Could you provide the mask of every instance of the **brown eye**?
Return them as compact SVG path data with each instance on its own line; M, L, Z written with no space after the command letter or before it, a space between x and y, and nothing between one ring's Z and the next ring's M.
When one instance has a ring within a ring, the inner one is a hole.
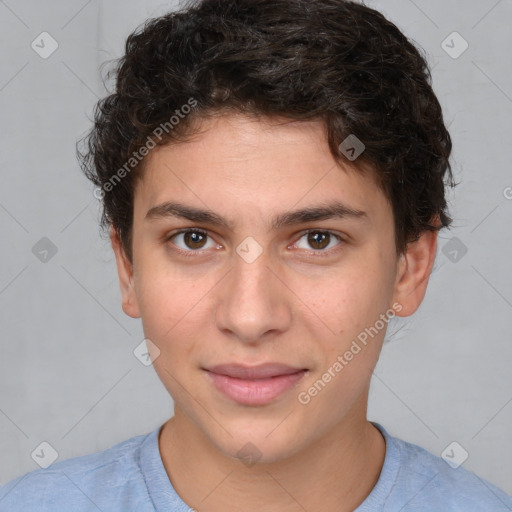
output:
M313 232L307 234L308 240L308 244L315 249L325 249L329 245L330 237L330 233L320 232Z
M204 246L206 239L206 235L195 231L190 231L183 234L183 239L188 248L195 249L200 249Z
M339 243L342 241L341 237L329 231L315 230L311 230L303 235L297 243L299 248L311 251L312 250L318 252L327 252L326 248L330 248L333 247L332 243L334 239L338 239ZM305 238L307 246L300 247L299 242ZM339 244L333 244L336 245L341 245Z
M172 242L177 248L183 252L198 252L202 249L208 248L207 243L209 238L208 233L201 230L193 229L190 229L181 231L170 236L168 240ZM211 247L215 247L217 245L211 240Z

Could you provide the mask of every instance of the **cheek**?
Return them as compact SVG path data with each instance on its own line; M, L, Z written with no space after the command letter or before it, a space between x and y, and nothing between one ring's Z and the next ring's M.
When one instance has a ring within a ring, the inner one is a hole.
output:
M324 407L320 404L332 403L331 399L342 408L362 392L369 381L379 356L388 322L382 321L381 316L388 311L392 300L393 275L376 253L375 258L370 254L364 260L364 265L357 261L323 280L316 281L317 287L302 288L302 293L310 292L305 301L314 313L309 313L310 337L315 340L317 360L316 372L312 379L320 379L318 386L322 389L323 383L328 382L322 399L316 401L316 406Z
M201 309L207 288L203 287L189 279L180 278L177 274L159 270L155 267L141 274L137 291L144 333L145 337L152 341L159 350L158 356L153 362L153 366L159 378L173 398L178 401L186 400L187 393L183 388L190 366L194 360L194 356L204 331L200 326L199 317L204 316Z
M366 269L360 272L354 269L343 278L338 273L338 279L331 285L322 289L325 295L318 293L310 296L318 317L322 318L329 328L329 333L320 322L315 332L317 363L315 371L301 389L302 394L299 401L308 411L308 418L321 417L326 424L335 422L351 408L366 391L379 356L387 325L379 317L388 310L390 295L388 280L378 269L372 272Z
M392 276L376 262L375 265L370 264L364 265L357 264L345 266L341 269L319 276L315 280L303 279L295 283L296 295L305 306L304 311L309 311L309 316L316 319L334 336L340 335L344 338L355 333L373 323L387 310L393 294L392 285Z
M147 264L141 265L136 281L137 295L145 337L151 340L160 350L159 358L154 362L155 369L162 380L172 386L174 381L170 374L181 381L186 375L187 367L199 365L198 355L205 353L205 339L214 335L213 315L211 305L211 298L220 278L218 274L191 267L186 268L166 262L160 263L148 257Z
M147 257L141 264L135 280L136 292L143 322L146 327L160 337L164 337L170 329L175 330L184 321L189 320L190 315L194 315L194 310L213 284L203 275L183 272L178 266L163 262L156 258Z

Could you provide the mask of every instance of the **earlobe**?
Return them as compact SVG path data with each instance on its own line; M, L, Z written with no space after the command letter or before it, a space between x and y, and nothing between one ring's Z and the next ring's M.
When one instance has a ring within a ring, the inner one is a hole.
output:
M398 316L406 317L411 315L417 310L424 298L437 251L437 231L424 231L417 240L408 244L406 252L400 258L395 286L394 301L400 303L402 307Z
M133 266L126 255L118 234L114 227L112 225L110 231L110 238L112 247L115 255L121 293L123 311L129 316L133 318L140 318L140 313L134 283Z

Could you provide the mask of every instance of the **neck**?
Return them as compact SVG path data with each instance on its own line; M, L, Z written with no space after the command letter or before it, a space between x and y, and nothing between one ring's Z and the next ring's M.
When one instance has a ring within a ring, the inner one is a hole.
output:
M212 512L231 510L278 512L309 510L320 512L336 510L341 512L352 511L364 501L377 482L384 462L385 450L385 440L379 430L366 420L365 414L349 418L337 425L328 434L292 456L272 463L259 463L247 466L219 451L196 425L187 418L179 409L175 409L175 416L164 425L159 435L159 446L164 466L176 492L190 506L197 510Z

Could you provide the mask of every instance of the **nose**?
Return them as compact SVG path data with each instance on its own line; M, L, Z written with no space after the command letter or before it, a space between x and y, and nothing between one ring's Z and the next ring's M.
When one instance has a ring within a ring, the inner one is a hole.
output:
M271 268L269 260L264 252L254 261L248 262L235 253L233 267L221 284L215 316L218 329L224 334L245 343L257 344L288 329L291 323L292 315L291 303L293 294L287 287L283 280L277 277L277 272Z

